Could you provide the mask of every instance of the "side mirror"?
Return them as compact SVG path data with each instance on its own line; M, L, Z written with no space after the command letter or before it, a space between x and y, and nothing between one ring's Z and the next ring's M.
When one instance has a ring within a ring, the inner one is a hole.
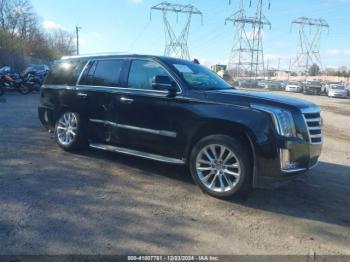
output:
M175 82L168 76L164 76L156 75L152 81L152 88L156 90L164 90L169 92L169 96L175 96L177 92L177 87Z

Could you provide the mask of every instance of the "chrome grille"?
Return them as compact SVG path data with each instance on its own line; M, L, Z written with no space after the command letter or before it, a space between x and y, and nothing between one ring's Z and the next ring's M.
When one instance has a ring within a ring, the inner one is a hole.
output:
M309 142L313 144L319 144L323 143L322 123L322 119L320 113L321 112L309 112L303 114L307 128L308 128Z

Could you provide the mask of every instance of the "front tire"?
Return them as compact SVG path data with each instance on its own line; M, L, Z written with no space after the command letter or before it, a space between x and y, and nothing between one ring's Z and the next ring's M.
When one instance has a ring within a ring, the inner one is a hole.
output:
M252 163L249 152L245 145L241 143L238 139L223 135L213 135L205 138L198 142L191 152L189 164L192 177L196 183L202 190L203 192L215 197L225 198L230 197L236 194L248 192L251 187L252 175Z
M62 148L67 151L73 151L81 149L87 145L87 140L85 134L84 125L80 114L75 112L71 112L67 111L62 114L57 121L55 125L55 139L58 145Z

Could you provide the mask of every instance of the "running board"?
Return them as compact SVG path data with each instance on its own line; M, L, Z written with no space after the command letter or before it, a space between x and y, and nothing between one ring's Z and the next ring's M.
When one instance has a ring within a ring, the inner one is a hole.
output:
M149 153L144 152L125 148L114 146L104 144L94 143L90 143L90 147L95 149L99 149L107 151L120 153L128 155L135 156L147 159L149 159L161 162L180 165L186 164L184 160L167 157Z

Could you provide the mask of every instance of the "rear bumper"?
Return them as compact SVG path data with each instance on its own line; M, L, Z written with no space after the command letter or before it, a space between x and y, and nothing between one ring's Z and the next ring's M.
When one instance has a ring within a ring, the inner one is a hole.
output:
M47 128L47 129L51 129L54 127L53 124L54 123L53 118L53 111L51 108L42 106L39 106L38 109L38 115L39 119L43 126Z

